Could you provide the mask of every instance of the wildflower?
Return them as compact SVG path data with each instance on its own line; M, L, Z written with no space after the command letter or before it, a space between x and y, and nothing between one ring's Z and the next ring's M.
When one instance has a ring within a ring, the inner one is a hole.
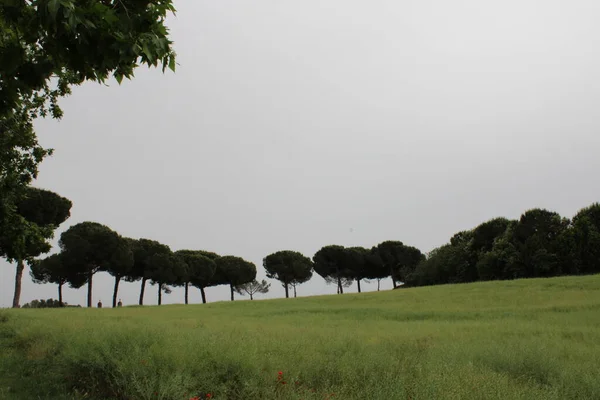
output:
M207 393L206 396L207 399L211 399L212 398L212 394L211 393Z

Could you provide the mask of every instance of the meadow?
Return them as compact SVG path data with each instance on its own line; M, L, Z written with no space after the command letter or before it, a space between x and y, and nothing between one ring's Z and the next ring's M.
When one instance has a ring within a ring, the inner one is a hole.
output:
M0 399L163 399L167 400L212 399L577 399L600 399L600 275L589 276L477 283L416 288L381 292L273 300L224 302L201 305L178 305L108 309L22 309L0 310Z

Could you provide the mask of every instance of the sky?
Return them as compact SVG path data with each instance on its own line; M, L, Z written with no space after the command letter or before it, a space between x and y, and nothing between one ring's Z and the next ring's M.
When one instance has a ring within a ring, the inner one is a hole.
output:
M544 207L570 218L580 209L600 199L597 175L600 170L600 119L596 116L600 97L600 2L593 0L515 0L493 1L469 0L327 0L258 0L177 0L177 15L168 20L178 57L177 73L140 68L131 82L86 83L61 102L66 115L61 121L39 120L36 127L42 144L55 149L55 154L43 163L36 185L56 192L74 201L71 216L55 235L84 220L104 223L124 236L150 238L167 244L173 249L202 249L245 258L257 265L259 279L265 277L261 259L273 252L286 249L299 251L310 257L322 246L333 244L370 247L384 240L399 240L427 252L447 242L452 234L498 216L517 219L527 208ZM12 304L15 267L2 261L0 267L0 308ZM39 298L57 298L56 285L35 285L25 272L21 304ZM113 278L101 272L94 277L94 302L111 303ZM336 289L317 276L297 289L299 296L335 293ZM137 303L140 283L123 283L119 293L125 305ZM86 290L64 289L65 302L85 305ZM228 300L227 286L207 289L208 301ZM163 296L163 303L183 303L182 288ZM285 291L273 280L270 293L259 298L282 297ZM156 304L156 287L148 287L145 304ZM199 290L191 289L190 302L200 302ZM363 290L376 290L376 284L363 284ZM390 279L382 282L382 290L391 288Z

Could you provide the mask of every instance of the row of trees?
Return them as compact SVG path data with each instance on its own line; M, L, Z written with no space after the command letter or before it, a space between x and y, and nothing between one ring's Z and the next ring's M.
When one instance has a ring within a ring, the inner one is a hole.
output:
M88 291L87 306L92 307L93 276L101 270L114 276L113 307L117 304L119 285L122 280L130 282L141 281L139 303L143 305L146 285L148 281L157 287L159 306L162 301L162 292L170 293L170 287L177 286L184 288L184 303L188 304L189 286L200 289L203 303L206 303L205 288L225 284L230 287L232 301L235 293L248 294L252 300L255 293L267 293L270 286L266 281L256 282L256 265L235 256L220 256L215 253L202 250L179 250L174 252L166 245L153 240L124 238L104 225L92 222L85 222L73 226L62 234L59 243L61 252L40 260L31 261L31 275L35 283L54 283L58 285L58 301L62 303L62 286L68 284L75 289L87 285ZM400 242L388 241L370 249L359 247L325 246L316 253L312 260L299 252L287 250L274 253L264 258L263 263L267 277L280 281L285 290L286 298L290 297L290 287L296 296L296 287L312 278L314 270L328 282L336 284L339 294L355 280L360 293L360 282L365 279L381 279L392 277L394 285L412 272L424 257L418 249L404 245Z
M561 216L557 213L543 209L533 209L526 212L517 220L498 218L487 221L472 229L455 234L448 243L430 252L426 260L420 263L414 271L406 277L406 285L413 286L493 280L527 278L600 273L600 204L596 203L581 210L570 220Z
M123 237L106 226L95 222L82 222L71 227L61 235L59 242L60 252L41 260L31 261L31 276L36 283L56 283L59 289L59 301L62 302L62 286L67 283L72 287L76 288L87 285L87 306L92 307L93 276L98 272L105 271L114 277L113 308L117 303L119 285L122 280L130 282L140 281L139 305L143 305L145 290L148 282L156 286L158 293L158 305L162 304L162 292L170 293L170 286L178 286L186 288L184 302L188 304L188 294L190 285L201 290L203 303L206 302L205 287L227 284L230 286L232 301L235 290L243 291L246 285L254 281L256 276L256 265L237 256L220 256L215 253L199 250L181 250L173 252L167 245L148 239L134 239Z
M462 231L452 236L450 242L430 252L427 257L419 250L398 241L385 241L371 248L330 245L319 249L311 259L296 251L279 251L264 258L263 264L267 277L280 281L285 290L285 296L290 298L290 288L295 298L297 286L311 279L314 272L335 285L339 294L355 281L360 293L362 280L378 280L391 278L395 289L400 282L407 286L416 286L477 281L594 273L600 272L600 203L582 209L571 221L549 210L535 209L526 212L517 220L495 218L467 231ZM228 285L233 299L235 293L253 295L268 292L270 284L256 281L256 265L237 256L223 256L204 250L172 250L166 245L153 240L125 238L101 223L89 222L77 223L62 234L59 241L60 252L43 259L37 258L50 250L50 242L54 229L69 217L71 204L69 200L49 191L29 187L15 204L16 215L23 220L17 227L27 226L30 231L12 229L0 231L0 254L16 264L15 295L13 305L18 308L22 274L27 262L31 267L31 276L36 283L57 283L59 300L62 304L62 289L65 284L77 289L87 284L88 294L87 305L92 306L93 278L98 271L105 271L114 277L113 306L116 306L120 281L140 281L139 305L143 305L147 283L155 285L158 291L158 303L162 303L162 294L178 286L184 288L184 301L187 305L190 286L198 288L205 304L207 287Z

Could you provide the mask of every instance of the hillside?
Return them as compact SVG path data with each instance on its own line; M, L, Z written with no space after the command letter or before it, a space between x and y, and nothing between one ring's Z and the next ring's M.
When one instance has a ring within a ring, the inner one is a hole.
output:
M274 300L212 303L204 305L86 309L1 310L0 318L0 398L15 399L33 398L52 399L205 399L265 399L583 399L600 398L600 275L591 276L478 283L417 288L382 292Z

